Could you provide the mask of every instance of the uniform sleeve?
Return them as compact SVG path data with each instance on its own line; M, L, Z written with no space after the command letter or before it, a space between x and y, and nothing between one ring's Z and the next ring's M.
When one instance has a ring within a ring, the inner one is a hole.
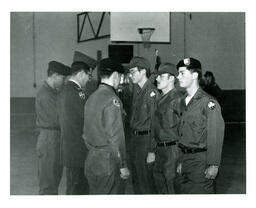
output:
M224 137L224 130L225 126L224 121L221 114L221 110L220 106L217 101L213 100L209 100L206 104L207 120L207 164L212 165L220 165L222 149Z
M38 127L59 127L58 116L57 117L56 101L52 99L49 95L45 94L39 96L38 97L37 95L35 105L37 117L36 123Z
M106 132L108 133L109 144L110 146L113 150L116 157L117 158L120 165L120 169L122 167L127 167L126 160L126 155L125 138L122 115L123 109L121 101L115 98L113 98L104 109L104 120Z
M151 122L150 127L150 136L148 148L148 152L154 152L156 147L156 141L154 137L154 127L155 117L154 119L156 109L157 107L157 102L160 96L159 97L159 92L156 90L152 90L149 96L150 96L149 98L148 105L149 103L150 119Z

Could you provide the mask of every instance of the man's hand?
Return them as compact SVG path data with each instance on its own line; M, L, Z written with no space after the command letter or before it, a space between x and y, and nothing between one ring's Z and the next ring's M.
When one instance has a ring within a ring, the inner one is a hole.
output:
M126 167L125 168L121 168L120 171L121 175L120 173L120 176L122 179L127 179L129 177L130 173L129 169Z
M216 166L212 165L208 167L205 171L205 177L208 179L215 179L218 173L218 166Z
M180 176L182 173L182 163L179 163L177 167L177 172Z
M146 162L149 163L151 163L155 161L155 153L153 152L149 152L147 156Z

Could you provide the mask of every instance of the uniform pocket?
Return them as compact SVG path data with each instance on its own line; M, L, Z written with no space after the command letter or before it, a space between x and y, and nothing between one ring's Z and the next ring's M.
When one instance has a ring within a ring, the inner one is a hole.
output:
M206 120L201 117L191 117L189 120L190 125L193 131L194 139L194 143L199 143L202 137L205 133L206 131Z
M174 112L172 109L169 109L161 113L162 114L161 117L161 126L162 126L166 129L175 127L178 123L178 117Z
M96 175L94 176L107 175L111 175L111 174L116 166L116 163L112 156L110 152L102 151L94 151L90 150L88 154L85 165L86 171L86 173Z

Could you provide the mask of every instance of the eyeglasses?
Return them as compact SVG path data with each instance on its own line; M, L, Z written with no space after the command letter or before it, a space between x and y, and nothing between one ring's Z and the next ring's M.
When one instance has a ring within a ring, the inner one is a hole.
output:
M131 71L130 70L129 75L133 76L136 72L140 72L137 70L133 70L135 71Z

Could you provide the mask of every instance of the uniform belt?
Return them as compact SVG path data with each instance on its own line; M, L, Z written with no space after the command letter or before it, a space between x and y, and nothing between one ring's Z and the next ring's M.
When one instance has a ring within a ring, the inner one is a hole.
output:
M37 128L42 129L53 130L60 131L60 128L58 127L39 127Z
M184 154L188 154L191 153L192 154L206 151L208 150L205 148L193 148L187 147L183 145L179 145L181 144L178 145L181 150Z
M141 131L137 130L132 130L132 133L135 135L146 135L150 133L150 130Z
M162 147L176 145L176 141L164 141L160 142L157 142L157 146Z

